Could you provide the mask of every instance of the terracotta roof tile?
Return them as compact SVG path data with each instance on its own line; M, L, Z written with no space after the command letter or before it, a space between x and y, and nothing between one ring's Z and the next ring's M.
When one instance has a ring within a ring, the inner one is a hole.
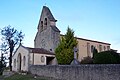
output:
M76 37L75 36L76 39L88 41L93 42L104 44L111 45L110 43L103 42L92 40L82 38ZM66 35L60 34L60 36L64 36Z
M54 53L49 51L42 48L33 48L27 47L30 51L30 52L34 53L47 54L52 55L56 55Z

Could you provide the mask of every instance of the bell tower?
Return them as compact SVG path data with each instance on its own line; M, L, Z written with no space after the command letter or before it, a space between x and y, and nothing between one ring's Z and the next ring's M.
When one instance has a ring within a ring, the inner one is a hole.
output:
M43 48L49 51L54 52L54 51L58 44L60 39L60 30L56 27L56 23L57 21L53 16L49 8L45 6L43 6L43 7L40 18L38 25L38 29L37 27L38 30L36 36L34 40L34 47L37 48Z

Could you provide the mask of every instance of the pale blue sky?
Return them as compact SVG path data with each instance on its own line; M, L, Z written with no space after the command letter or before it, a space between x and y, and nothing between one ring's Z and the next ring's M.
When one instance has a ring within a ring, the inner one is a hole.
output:
M57 27L61 30L61 34L63 34L65 33L68 26L74 30L75 32L75 36L99 41L111 43L111 47L120 51L120 31L119 33L120 27L120 0L0 0L0 28L2 28L8 25L12 25L10 26L17 28L15 29L22 30L24 34L25 32L25 37L23 41L24 44L23 45L27 46L34 47L34 38L36 34L37 30L37 27L41 12L42 8L45 4L49 7L54 16L58 21L57 22Z

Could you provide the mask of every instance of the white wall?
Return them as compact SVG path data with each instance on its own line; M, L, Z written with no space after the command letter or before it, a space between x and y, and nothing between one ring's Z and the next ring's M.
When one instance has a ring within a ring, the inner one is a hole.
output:
M32 65L46 65L46 56L49 56L49 57L55 57L55 55L41 54L40 53L32 53L30 54L30 64L32 64ZM41 61L41 58L43 56L44 61ZM33 57L35 57L33 58ZM33 59L34 59L34 60ZM33 62L34 61L34 62Z
M18 59L17 59L19 54L21 54L21 70L23 70L23 71L28 71L28 58L29 58L29 53L28 50L21 46L17 50L13 56L13 58L12 58L12 69L13 71L18 71L18 64L17 64L18 63ZM24 61L23 58L25 56L26 59L25 65L23 63ZM16 59L16 64L14 63L14 61ZM16 65L16 66L15 66Z

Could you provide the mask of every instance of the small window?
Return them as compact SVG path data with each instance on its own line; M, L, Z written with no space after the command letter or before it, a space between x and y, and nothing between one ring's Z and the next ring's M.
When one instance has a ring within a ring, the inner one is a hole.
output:
M41 56L41 62L44 62L45 60L44 56Z
M47 26L47 18L45 18L44 25Z
M102 45L99 45L99 52L103 51L102 50Z
M107 50L110 50L110 46L107 46Z
M16 59L14 59L14 67L16 67Z
M91 53L93 53L94 47L92 44L91 49Z
M41 32L43 29L43 21L41 21Z
M106 47L104 45L104 51L106 51Z
M87 55L90 56L90 43L87 43Z
M26 61L26 57L24 55L23 60L23 66L25 66Z

